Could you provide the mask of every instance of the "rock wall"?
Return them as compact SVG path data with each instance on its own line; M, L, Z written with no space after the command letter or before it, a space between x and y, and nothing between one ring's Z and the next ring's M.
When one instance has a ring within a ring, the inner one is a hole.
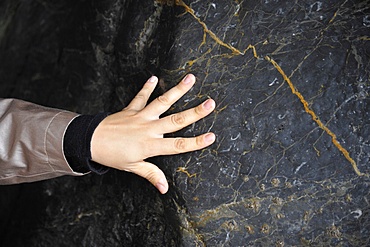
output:
M165 172L170 182L170 192L164 196L159 195L149 183L136 176L113 170L104 176L90 175L80 178L65 177L33 184L1 187L2 239L9 246L138 246L366 246L370 239L369 152L369 59L370 1L282 1L278 0L130 1L65 1L58 3L43 1L8 1L0 2L0 97L17 97L41 104L87 113L118 110L127 104L151 74L157 74L162 80L155 96L173 86L188 72L194 73L199 83L170 110L175 112L197 105L209 96L216 100L217 108L213 114L174 135L192 136L211 130L217 134L217 142L205 150L174 156L160 157L153 159Z

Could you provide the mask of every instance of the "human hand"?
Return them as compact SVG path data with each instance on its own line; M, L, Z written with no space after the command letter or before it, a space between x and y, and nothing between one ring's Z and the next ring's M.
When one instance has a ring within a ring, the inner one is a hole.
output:
M164 195L168 190L168 183L164 174L157 166L144 160L152 156L178 154L201 149L211 145L215 140L215 135L212 133L207 133L196 137L188 138L163 138L163 134L175 132L203 118L212 112L216 106L214 100L209 99L196 107L168 116L161 118L159 117L187 92L191 89L195 82L195 75L189 74L176 86L154 100L146 106L148 99L158 83L158 78L153 76L146 82L141 90L126 108L121 111L106 117L96 128L91 141L91 148L92 160L106 166L134 173L148 180Z

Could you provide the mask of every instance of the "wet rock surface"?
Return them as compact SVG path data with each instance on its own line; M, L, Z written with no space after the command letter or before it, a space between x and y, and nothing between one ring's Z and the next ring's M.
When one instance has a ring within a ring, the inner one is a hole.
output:
M217 143L202 151L167 157L159 157L154 160L167 174L171 189L167 195L161 196L143 179L118 171L111 171L104 176L90 175L80 178L65 177L33 184L1 187L2 227L3 242L9 246L51 246L259 246L366 246L370 240L369 151L369 67L370 1L300 1L292 2L275 0L247 1L122 1L64 2L60 4L37 1L5 1L0 4L1 17L0 34L0 97L16 97L42 104L87 113L118 110L131 99L151 74L157 74L162 79L156 95L173 86L188 72L194 73L199 83L170 110L175 112L197 105L209 96L216 100L217 108L214 114L174 135L192 136L208 131L216 132Z

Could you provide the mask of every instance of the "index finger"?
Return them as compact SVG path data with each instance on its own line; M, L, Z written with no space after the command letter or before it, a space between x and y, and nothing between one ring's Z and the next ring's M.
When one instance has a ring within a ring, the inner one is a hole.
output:
M160 138L152 140L150 144L150 153L147 154L148 157L152 157L160 155L171 155L189 152L199 150L204 148L210 145L214 142L216 138L215 134L210 132L211 133L206 133L199 136L185 138L181 137L173 138Z
M191 74L188 74L181 82L171 89L151 102L151 103L142 110L142 113L145 115L154 116L158 117L166 111L178 100L187 92L191 89L195 82L195 76Z

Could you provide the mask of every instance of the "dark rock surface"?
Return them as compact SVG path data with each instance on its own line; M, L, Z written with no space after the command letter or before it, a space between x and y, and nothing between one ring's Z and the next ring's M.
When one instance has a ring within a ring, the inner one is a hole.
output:
M188 72L195 73L198 81L195 87L174 106L173 112L195 106L210 96L216 100L217 108L214 114L175 135L193 136L211 130L217 134L217 143L204 150L188 154L156 158L155 162L165 170L171 185L170 193L162 197L146 181L130 174L114 171L102 176L91 175L81 178L66 177L33 184L1 187L2 241L5 246L286 246L368 246L370 241L369 145L370 33L370 1L282 1L278 0L242 1L233 0L197 1L65 1L61 2L8 0L0 3L0 97L16 97L47 105L85 113L117 110L127 103L151 74L157 74L162 79L156 95L173 86Z

